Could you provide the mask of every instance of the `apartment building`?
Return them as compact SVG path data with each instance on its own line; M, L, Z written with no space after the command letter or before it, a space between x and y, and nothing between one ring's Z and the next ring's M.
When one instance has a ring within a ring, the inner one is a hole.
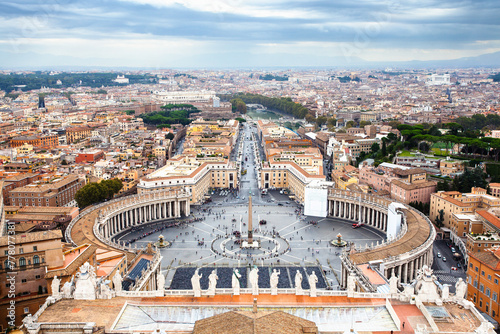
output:
M440 168L439 166L441 176L452 176L453 174L460 173L464 172L464 168L465 161L461 161L455 160L446 159L444 160L440 160Z
M71 127L66 129L66 140L68 144L70 144L80 140L83 139L87 138L91 136L91 130L90 128L85 126L80 126L82 127Z
M446 228L452 228L451 222L452 224L453 215L466 214L473 214L479 209L488 209L492 207L500 207L500 198L485 194L487 190L473 186L471 193L462 193L455 191L446 192L442 191L431 194L430 209L429 217L433 222L440 215L440 211L443 210L443 223ZM457 235L461 236L463 232L462 232L461 227L456 230Z
M9 192L10 201L12 206L54 206L58 207L65 206L76 206L74 199L76 192L85 185L85 179L81 178L77 175L70 175L54 178L45 182L38 182L19 187Z
M320 180L324 181L325 177L322 172L320 173L314 174L305 170L304 168L293 161L279 161L271 160L264 163L262 168L260 171L260 181L261 183L260 188L267 189L288 189L291 194L290 198L294 199L299 202L303 203L304 199L305 187L314 180Z
M137 188L139 194L153 191L183 188L189 190L191 194L191 203L194 204L203 202L210 188L220 188L229 189L239 187L238 170L236 166L227 159L221 159L221 161L205 162L201 162L194 158L187 156L178 156L168 160L165 166L146 176L140 179Z
M7 298L11 286L6 278L15 272L15 305L16 325L20 325L22 320L26 315L35 313L44 302L47 297L48 290L45 275L47 269L57 267L63 264L63 253L61 240L62 236L61 230L55 230L15 235L13 241L11 236L6 236L0 237L0 279L2 283L0 288L0 326L2 330L7 328L7 315L9 303L13 299ZM13 246L15 249L12 255L10 251Z
M88 150L90 151L82 152L78 152L76 155L75 159L75 163L94 163L104 158L104 152L101 150Z
M500 183L489 183L489 187L490 189L491 195L496 197L500 197Z
M435 192L437 184L437 182L427 180L425 171L418 168L414 168L405 170L398 169L394 170L394 175L398 178L391 181L390 188L391 198L392 198L400 202L408 204L412 202L416 202L429 203L431 194Z
M472 302L478 310L487 314L499 323L500 321L500 311L499 304L500 286L499 282L500 278L500 249L496 248L491 248L481 252L473 252L469 254L469 261L467 271L467 299Z
M59 140L57 135L35 135L31 136L23 136L15 137L10 141L11 147L15 148L27 144L32 146L36 148L51 148L55 147L59 145Z
M4 179L3 187L2 189L4 204L6 205L10 205L10 191L11 191L17 188L25 186L41 179L42 175L41 174L27 173L16 173L16 174L8 177Z

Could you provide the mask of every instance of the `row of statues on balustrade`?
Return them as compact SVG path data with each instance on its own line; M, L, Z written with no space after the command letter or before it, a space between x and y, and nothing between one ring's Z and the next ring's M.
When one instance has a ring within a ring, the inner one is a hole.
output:
M73 298L79 300L110 299L122 292L122 277L119 272L115 273L112 280L114 291L110 287L110 282L102 279L97 279L94 267L87 262L81 266L77 275L61 287L61 280L55 276L51 284L52 296L56 298ZM423 302L454 301L462 301L465 297L467 285L460 277L455 286L455 295L450 295L448 284L439 285L431 269L426 265L418 272L417 279L411 284L405 284L398 288L399 280L394 274L389 280L389 293L394 296L398 294L402 298L415 298ZM249 274L249 279L252 295L259 295L259 269L254 265ZM192 290L195 297L201 297L202 290L200 284L202 276L197 268L191 278ZM241 283L241 275L238 269L233 269L231 282L233 295L240 295ZM211 296L215 295L217 282L219 278L214 269L208 277L209 284L205 294ZM310 287L308 295L316 298L318 278L313 270L307 279ZM273 269L270 278L271 295L277 295L280 270ZM302 285L303 276L301 272L297 269L294 280L295 280L295 295L305 295ZM156 276L156 290L160 296L164 294L165 276L158 272ZM347 290L348 294L355 292L358 278L351 272L347 279Z
M259 293L259 288L258 283L259 279L258 268L254 267L249 274L249 278L252 294L257 296ZM194 274L191 278L192 289L195 297L201 297L202 290L200 284L200 280L202 277L197 267ZM233 269L231 282L233 295L240 295L241 283L241 275L238 269ZM280 273L280 270L273 269L273 270L270 276L270 283L271 295L278 295L278 285ZM209 283L207 291L207 295L211 296L215 295L215 293L218 277L215 270L212 271L208 278ZM312 297L316 297L317 293L316 285L318 281L318 278L313 270L308 279L310 289L308 294ZM296 295L303 295L304 291L302 285L303 276L298 269L295 276L295 291Z

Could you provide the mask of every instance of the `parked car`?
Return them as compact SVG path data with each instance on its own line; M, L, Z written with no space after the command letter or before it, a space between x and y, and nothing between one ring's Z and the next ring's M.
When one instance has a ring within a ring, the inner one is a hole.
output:
M461 268L461 264L459 263L457 263L457 267L460 268Z
M455 247L451 247L451 252L453 253L457 252L456 251Z
M437 254L438 259L439 258L441 258L441 254L439 251Z
M354 223L356 224L352 224L352 228L355 229L360 227L364 225L365 224L359 223Z
M446 257L442 257L443 262L444 262L448 261L446 259Z

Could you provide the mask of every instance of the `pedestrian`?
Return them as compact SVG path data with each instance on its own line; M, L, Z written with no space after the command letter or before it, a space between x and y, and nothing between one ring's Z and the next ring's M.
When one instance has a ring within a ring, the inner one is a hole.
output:
M402 323L402 327L404 330L405 324L405 322Z

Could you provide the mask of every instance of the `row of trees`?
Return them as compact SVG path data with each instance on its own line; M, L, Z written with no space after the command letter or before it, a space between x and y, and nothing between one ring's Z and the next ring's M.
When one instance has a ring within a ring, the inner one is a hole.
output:
M227 101L233 99L240 99L247 104L260 104L270 109L273 109L281 112L287 114L294 116L296 118L305 118L309 114L315 121L315 117L311 115L309 109L298 103L293 102L290 97L283 97L279 98L269 97L257 94L243 93L239 93L232 95L220 95L221 100Z
M443 126L449 129L451 134L442 134L436 126L432 126L427 130L421 125L399 125L398 128L401 132L404 142L404 147L408 149L417 148L421 148L428 149L436 143L444 143L447 152L458 144L462 145L461 151L456 154L476 155L480 155L483 159L488 157L493 158L498 162L500 155L500 139L488 137L478 138L480 134L472 131L465 131L461 126L456 123L448 123ZM429 144L425 147L421 146L423 141Z
M173 124L181 124L186 125L192 122L189 118L190 114L200 112L197 108L191 105L172 105L171 104L161 107L163 111L144 114L138 116L143 119L144 123L154 125L161 128Z
M375 166L383 162L391 162L395 155L398 150L402 150L401 149L404 144L397 140L397 136L393 133L389 133L386 138L382 138L382 144L377 143L373 143L369 152L361 151L356 161L356 167L363 161L369 158L375 159Z
M447 180L439 181L437 185L437 191L457 191L463 193L467 193L471 192L472 187L480 187L486 189L488 188L488 183L486 180L486 175L480 167L475 167L477 168L471 169L465 168L464 172L459 176L455 177L451 182Z
M77 86L79 85L92 87L96 88L104 86L114 86L125 85L123 84L119 84L113 81L116 77L117 73L63 73L51 75L47 72L38 71L31 74L10 74L8 75L0 74L0 89L8 92L14 90L16 85L27 85L23 90L28 90L39 89L43 86L47 87L56 88ZM146 83L153 82L157 79L153 76L148 74L142 75L127 75L131 84L140 83ZM61 80L62 85L57 84L57 80Z
M239 98L234 98L236 99L231 99L230 102L232 105L232 112L238 112L241 114L242 114L246 113L247 109L246 103L241 99Z
M98 183L93 182L86 185L77 191L75 195L75 199L80 209L96 203L111 199L112 197L122 189L123 185L121 180L117 179L113 179L109 180L104 180Z

